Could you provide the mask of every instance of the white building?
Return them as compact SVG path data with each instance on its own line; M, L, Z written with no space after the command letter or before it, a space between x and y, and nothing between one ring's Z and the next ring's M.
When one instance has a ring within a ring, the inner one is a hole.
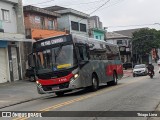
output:
M24 29L23 20L22 1L20 0L1 0L0 3L0 83L9 82L19 80L23 78L24 76L24 67L23 67L25 64L23 60L24 59L23 52L22 41L25 41Z
M106 40L108 43L115 44L119 46L120 53L121 55L121 59L123 63L127 62L131 62L131 43L130 42L131 38L127 36L124 36L124 35L113 32L107 32L106 35L107 40Z

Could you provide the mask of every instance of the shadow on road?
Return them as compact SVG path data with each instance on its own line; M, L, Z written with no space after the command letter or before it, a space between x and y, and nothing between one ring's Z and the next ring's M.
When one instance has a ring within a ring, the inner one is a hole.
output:
M84 88L83 90L83 88L75 91L65 93L63 96L58 96L54 95L43 99L48 99L59 98L70 97L75 96L86 95L90 93L94 93L88 88ZM101 90L111 87L114 87L112 86L106 85L102 85L101 87L100 85L98 91ZM123 84L124 83L118 83L116 86Z

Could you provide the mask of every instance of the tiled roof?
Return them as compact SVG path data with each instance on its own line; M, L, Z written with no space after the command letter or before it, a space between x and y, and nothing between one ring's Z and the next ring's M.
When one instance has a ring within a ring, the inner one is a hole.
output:
M128 39L132 38L121 34L120 34L113 32L107 32L106 35L107 40L108 39L112 39L125 38L130 38Z
M134 32L139 31L141 29L145 29L143 28L138 28L136 29L130 29L126 30L114 31L116 33L121 34L125 36L132 37Z
M66 8L59 6L54 6L45 8L43 8L50 11L54 11L62 15L63 14L72 14L83 18L87 18L90 16L88 14L75 10L70 8Z
M60 14L56 13L57 12L52 12L45 9L33 6L29 5L28 6L24 6L23 8L25 13L27 11L31 12L35 12L48 15L53 16L60 17Z

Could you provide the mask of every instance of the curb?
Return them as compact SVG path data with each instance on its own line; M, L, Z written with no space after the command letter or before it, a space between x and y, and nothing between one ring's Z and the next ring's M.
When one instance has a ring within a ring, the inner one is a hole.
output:
M132 76L127 75L129 76L123 76L122 79L127 78Z
M41 99L46 98L51 96L52 95L47 95L45 96L44 96L33 98L28 99L24 100L14 103L7 105L5 105L1 107L0 108L1 109L13 106L24 103L32 101L39 99Z

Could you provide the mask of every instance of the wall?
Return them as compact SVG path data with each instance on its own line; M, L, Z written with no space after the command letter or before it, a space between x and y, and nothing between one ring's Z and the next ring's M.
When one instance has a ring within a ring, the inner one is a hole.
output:
M88 20L87 19L83 19L80 17L78 17L73 15L69 15L70 25L72 20L73 21L81 23L86 24L86 27L87 31L86 32L76 31L71 29L71 25L70 27L71 33L77 34L88 37L89 36L88 33Z
M87 19L83 19L80 17L78 17L74 15L69 15L65 14L67 15L63 15L59 18L58 19L58 29L63 30L65 29L70 31L70 33L77 34L88 37L88 23ZM87 25L86 26L87 32L76 31L71 29L71 21L82 23Z
M68 30L69 32L70 28L69 15L65 14L67 15L62 15L61 17L57 19L58 21L58 29L61 30Z
M44 29L48 29L48 22L49 20L53 20L54 22L54 30L57 30L58 26L57 22L57 18L55 17L50 17L38 14L34 13L32 13L24 12L24 18L25 28L27 29L31 28L36 29L41 29L41 21L37 19L36 21L36 16L38 18L39 17L43 17L45 22L45 26Z
M106 40L106 42L113 44L117 44L117 40Z
M94 31L93 35L94 33L94 37L95 39L104 40L104 33L96 31ZM98 38L96 38L97 35Z
M2 20L2 14L1 9L4 9L9 10L10 16L10 20L8 21L2 21L2 25L4 30L4 32L13 33L17 33L17 25L16 16L15 9L13 9L13 4L9 3L6 3L2 1L0 1L0 20Z

